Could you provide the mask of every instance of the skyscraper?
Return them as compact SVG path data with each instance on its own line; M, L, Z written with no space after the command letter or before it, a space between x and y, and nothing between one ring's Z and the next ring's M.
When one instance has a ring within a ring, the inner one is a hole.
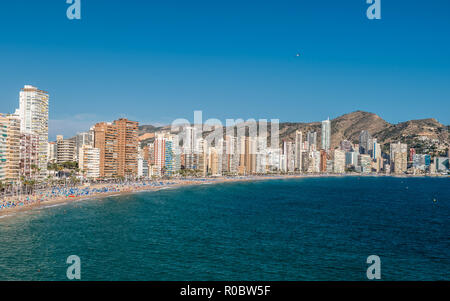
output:
M84 177L91 179L96 179L100 177L100 150L97 148L95 148L88 144L85 144L80 148L78 157L79 161L79 168L83 173Z
M139 145L138 136L138 132L139 122L131 121L125 118L121 118L121 119L114 121L114 125L115 125L117 129L118 149L118 170L117 172L119 176L124 177L133 177L137 176L138 166L138 151Z
M407 171L407 152L408 154L407 144L403 144L399 142L397 143L391 143L390 148L390 158L391 168L393 168L394 172L399 174L403 173Z
M94 126L94 147L100 149L100 176L108 178L117 176L124 177L133 177L137 176L138 166L138 150L139 144L137 130L138 132L138 122L130 121L124 118L122 118L111 123L99 123Z
M44 178L47 172L47 154L48 132L48 115L49 97L48 93L30 85L25 85L20 94L20 101L18 113L21 120L21 132L25 134L32 134L37 136L38 140L38 161L37 163L39 171L38 178L40 179Z
M324 151L329 151L331 147L331 123L329 119L330 118L326 119L328 120L322 121L322 149L326 150Z
M369 154L369 150L371 149L371 142L372 138L368 131L364 130L363 130L360 135L359 140L360 141L359 146L359 150L360 154Z
M93 127L94 133L94 147L100 149L100 177L105 178L111 178L117 176L117 172L118 164L117 160L118 156L118 147L117 132L115 126L111 123L101 122L103 123L98 123Z
M318 148L316 146L317 144L317 133L315 132L308 132L307 135L307 140L309 147L309 151L314 151Z
M345 171L345 152L341 150L336 149L334 152L334 172L337 173L344 173Z
M303 139L303 133L300 131L296 131L295 138L295 152L294 150L295 156L295 169L299 171L303 170L302 169L302 165Z

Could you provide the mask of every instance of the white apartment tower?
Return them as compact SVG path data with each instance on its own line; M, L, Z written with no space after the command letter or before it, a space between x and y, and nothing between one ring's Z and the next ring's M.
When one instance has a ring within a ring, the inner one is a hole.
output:
M39 176L41 179L45 177L47 171L48 125L48 115L49 97L48 93L30 85L25 85L20 92L20 100L18 112L21 120L21 132L25 134L31 134L37 136L38 140L38 167L40 171Z
M331 147L331 122L328 117L328 119L324 121L322 121L322 149L326 150L324 151L329 151Z

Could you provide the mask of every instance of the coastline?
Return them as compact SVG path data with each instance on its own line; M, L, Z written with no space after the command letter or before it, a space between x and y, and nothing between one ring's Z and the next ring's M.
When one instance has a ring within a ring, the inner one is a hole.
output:
M113 191L76 197L60 197L37 203L18 207L0 210L0 218L3 218L15 213L30 211L35 209L39 209L61 204L66 204L90 200L105 198L115 196L129 195L142 192L158 191L170 188L177 188L193 186L242 182L252 182L270 180L281 180L307 178L329 178L358 177L382 177L405 178L450 178L450 176L440 175L433 176L419 175L395 175L373 174L296 174L292 175L279 175L253 176L232 177L203 178L195 179L173 180L174 181L179 181L169 184L157 187L153 186L148 187L146 186L134 187L133 185L125 186L123 190L119 191Z

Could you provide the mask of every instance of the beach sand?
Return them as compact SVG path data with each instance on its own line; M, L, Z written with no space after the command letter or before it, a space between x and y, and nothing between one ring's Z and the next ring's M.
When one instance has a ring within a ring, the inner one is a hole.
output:
M404 175L399 176L393 175L373 175L349 174L345 175L329 174L296 174L292 175L257 176L240 177L231 177L233 178L225 177L192 179L176 179L167 181L157 181L164 183L175 183L170 185L156 186L142 186L136 187L132 185L122 187L120 191L116 191L92 194L78 197L67 197L65 196L59 197L42 202L38 202L31 205L27 205L8 209L4 209L0 211L0 218L4 216L8 216L12 213L27 211L34 209L42 208L65 203L71 203L91 199L96 199L130 194L147 191L156 191L170 188L174 188L212 184L252 181L275 180L302 178L335 177L346 177L351 176L355 177L370 176L385 176L405 178L408 177L417 177L419 176ZM97 185L91 188L99 188L106 187L111 184L105 185ZM77 188L83 188L81 186Z

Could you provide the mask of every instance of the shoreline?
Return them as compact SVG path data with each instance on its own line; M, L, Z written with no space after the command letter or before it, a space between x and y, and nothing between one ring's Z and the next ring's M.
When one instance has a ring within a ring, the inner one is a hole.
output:
M142 192L160 191L170 188L178 188L194 186L217 184L243 182L252 182L268 180L283 180L290 179L313 178L333 178L356 177L381 177L404 178L449 178L450 176L440 175L433 176L419 175L404 175L352 174L298 174L296 175L250 176L239 178L229 178L225 177L209 178L188 179L171 181L180 181L174 183L169 180L167 185L155 187L156 186L145 187L147 186L134 187L131 185L127 186L126 185L122 191L114 191L76 197L61 197L29 205L7 209L0 210L0 218L11 216L11 214L22 212L31 211L35 209L47 208L54 205L75 203L91 199L91 200L116 196L130 195ZM164 183L162 180L158 182Z

